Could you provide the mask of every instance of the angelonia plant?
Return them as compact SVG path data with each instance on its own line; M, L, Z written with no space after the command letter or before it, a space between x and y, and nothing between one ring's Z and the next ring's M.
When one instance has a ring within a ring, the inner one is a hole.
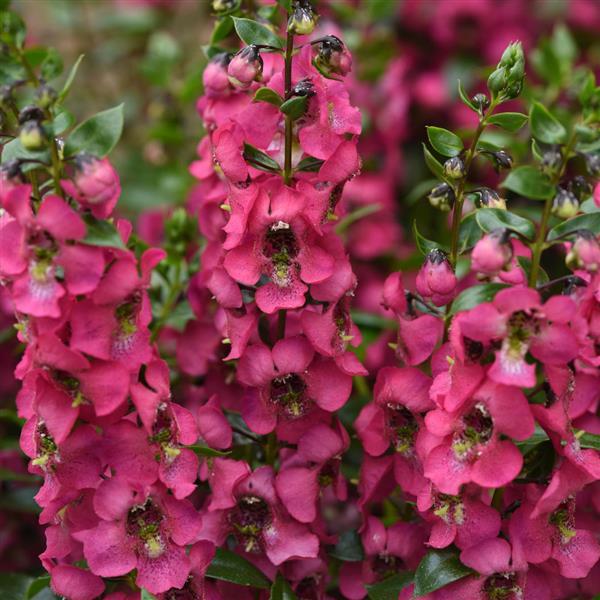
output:
M411 226L423 261L417 273L389 272L374 320L385 332L384 341L363 339L352 306L359 284L348 249L348 227L382 207L391 220L393 210L378 198L364 198L354 211L347 192L362 169L357 147L363 118L353 99L353 59L331 12L306 0L254 3L214 0L214 22L197 110L205 131L189 169L196 181L186 204L163 218L156 248L119 215L120 178L108 158L124 126L121 105L78 123L65 106L80 60L59 86L62 63L56 51L26 46L24 24L13 11L0 12L0 34L7 70L0 98L3 149L0 176L0 280L14 310L18 340L25 350L14 374L21 383L16 414L22 421L21 447L40 486L36 497L47 542L40 561L50 576L29 583L24 598L53 593L68 600L246 600L408 599L554 600L593 597L600 587L598 507L600 468L600 88L591 69L577 66L567 88L545 96L525 86L526 60L520 42L510 43L489 75L486 88L469 93L459 82L458 95L475 119L474 130L455 132L436 125L426 129L425 161L438 182L423 199L433 219L444 219L449 234L442 242L425 238L419 221Z

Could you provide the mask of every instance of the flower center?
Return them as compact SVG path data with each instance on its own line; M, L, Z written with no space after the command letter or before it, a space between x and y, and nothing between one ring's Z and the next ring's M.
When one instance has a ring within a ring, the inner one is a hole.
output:
M176 428L173 420L170 414L166 403L161 403L158 407L155 421L152 428L152 434L148 440L152 443L157 443L160 447L160 453L156 457L159 462L162 457L166 462L170 463L174 461L181 451L177 444L176 435Z
M262 532L271 522L271 512L267 503L262 499L255 496L248 495L240 498L236 506L229 514L229 521L233 528L233 532L239 543L243 545L246 552L261 552L263 548Z
M493 421L486 407L482 404L478 402L473 409L462 418L463 430L455 435L452 443L452 447L457 458L461 460L467 459L479 454L481 447L486 445L491 440L493 433Z
M281 287L289 285L291 278L291 271L293 260L298 254L299 250L296 238L288 223L280 221L270 226L265 236L262 252L266 258L270 260L271 266L271 271L270 275L274 283Z
M568 500L549 516L549 522L556 528L556 532L560 539L560 544L568 544L572 538L576 536L574 516L574 506L572 501Z
M456 496L444 494L437 494L434 503L434 514L442 519L446 523L450 525L461 525L464 523L465 515L465 508L460 496Z
M413 414L404 406L392 403L388 403L385 408L387 425L391 433L395 450L403 456L408 457L413 455L416 435L418 431L418 425Z
M126 531L128 535L141 542L143 551L151 558L157 558L165 551L165 542L161 530L161 526L163 519L163 514L150 498L142 505L132 507L127 515L126 526Z
M293 419L303 416L307 411L309 399L306 396L306 385L304 381L298 374L293 373L271 380L271 386L270 397L271 401L282 415L288 418Z
M138 329L136 323L138 304L137 300L119 305L116 310L115 314L118 324L116 332L114 333L112 353L115 358L123 357L129 353L133 346L136 333Z
M523 592L517 581L515 573L496 573L485 580L483 590L489 600L521 600L523 596Z
M400 561L394 556L387 553L380 553L372 559L372 569L377 576L379 580L384 579L398 572L401 565L396 564Z
M45 471L49 470L52 467L59 448L49 433L45 424L43 421L38 421L36 429L36 448L37 450L36 457L32 462L33 465L38 466Z
M53 379L72 397L72 406L75 408L88 402L80 388L80 381L69 374L61 371L58 371L54 373Z

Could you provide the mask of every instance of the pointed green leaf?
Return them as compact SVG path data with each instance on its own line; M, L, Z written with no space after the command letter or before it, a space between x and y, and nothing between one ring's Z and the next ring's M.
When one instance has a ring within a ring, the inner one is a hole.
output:
M401 591L413 581L414 574L411 572L399 572L375 584L366 586L367 588L368 596L370 600L397 600Z
M447 129L431 126L427 126L427 132L428 138L433 148L439 153L444 156L450 157L458 155L463 149L463 141L455 134Z
M87 232L85 237L80 243L95 246L127 249L121 238L118 231L113 224L105 220L99 220L88 214L85 218Z
M464 217L461 222L459 230L459 242L458 246L460 254L473 247L482 236L482 232L476 218L476 212L473 212Z
M280 108L281 112L292 118L293 121L303 116L306 111L308 103L308 96L296 96L287 100L281 104Z
M283 98L276 92L270 88L266 87L262 87L257 90L254 96L253 100L266 102L274 105L278 107L283 103Z
M123 103L110 109L98 113L77 126L68 137L65 146L65 156L69 156L83 151L99 157L104 157L112 150L117 143L121 135L123 127Z
M210 40L210 45L217 45L221 41L227 37L233 30L234 24L230 16L224 16L216 22L215 26L212 33Z
M296 596L289 584L282 576L279 572L271 588L269 600L296 600Z
M574 232L578 230L587 229L596 235L600 235L600 212L594 212L586 214L580 215L563 222L551 229L547 236L547 240L550 241L556 240Z
M414 595L417 597L425 595L441 588L455 581L473 573L472 570L461 563L457 554L451 550L447 550L433 551L429 552L422 560L416 570L414 579L415 585Z
M492 301L497 293L503 289L510 287L506 284L500 283L487 283L473 286L461 292L453 302L450 313L455 314L462 311L469 310L482 303Z
M356 530L344 531L340 536L338 542L335 546L329 553L331 556L347 562L357 562L364 559L364 552L360 536Z
M140 600L157 600L155 596L146 590L142 588L141 592L141 596Z
M58 101L59 105L65 99L68 94L76 76L79 67L84 57L84 54L81 54L76 61L72 67L69 73L61 91L58 96Z
M517 232L527 238L532 239L535 235L535 227L533 223L527 219L509 211L497 208L481 208L476 213L476 218L478 223L482 230L488 233L496 229L502 228Z
M198 456L215 457L223 457L227 456L231 453L226 451L221 451L202 445L190 445L185 447L195 452Z
M430 251L439 248L445 249L441 245L436 242L427 239L419 233L417 228L416 219L413 223L413 232L415 239L416 244L418 249L423 255L427 255Z
M501 185L506 188L526 198L542 200L552 198L555 194L555 187L548 178L534 167L530 166L523 166L512 170L508 175Z
M264 574L256 567L242 557L228 550L221 548L216 548L216 554L206 572L206 576L240 585L263 589L270 589L270 582Z
M41 65L40 70L43 79L49 81L55 78L61 74L63 70L63 61L61 56L57 50L53 48L48 48L46 55Z
M264 152L245 142L243 155L244 159L253 167L267 172L279 172L280 170L279 164Z
M423 148L425 163L432 173L434 175L438 178L445 181L446 179L443 171L443 167L440 162L436 159L425 144L422 144Z
M37 598L39 593L48 588L50 584L50 576L41 576L31 582L28 589L26 598L29 600L35 598Z
M321 159L316 158L311 156L307 156L300 161L297 165L295 169L296 171L309 172L318 172L324 161Z
M468 106L468 107L476 112L478 112L478 110L469 97L464 89L460 80L458 80L458 90L459 96L464 104Z
M530 125L534 137L540 141L550 144L561 144L566 142L567 134L565 127L539 102L534 102L530 114Z
M585 448L591 448L600 451L600 435L586 432L582 435L578 437L580 447Z
M27 598L27 592L34 578L23 574L13 573L0 573L0 597L3 600L22 600Z
M245 18L232 17L236 31L241 40L247 44L270 46L281 49L283 48L283 42L278 36L265 26L253 20Z
M516 112L506 112L492 115L487 120L488 124L500 127L510 132L516 132L526 123L529 117L524 114Z

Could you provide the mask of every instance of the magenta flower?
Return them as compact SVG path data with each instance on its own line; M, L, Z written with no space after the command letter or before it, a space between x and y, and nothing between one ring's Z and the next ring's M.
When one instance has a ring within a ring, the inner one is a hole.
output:
M317 556L319 545L317 536L309 532L308 528L291 518L277 497L275 486L275 475L270 467L264 466L251 473L249 467L244 463L227 459L215 458L209 476L209 480L213 494L208 510L203 516L202 539L206 539L218 545L222 545L229 534L233 534L238 544L244 552L255 554L265 554L274 565L279 565L288 560L295 558L313 558Z
M449 262L444 252L439 249L434 249L429 252L417 276L416 283L417 290L421 296L432 301L437 306L443 306L453 299L456 291L457 279Z
M351 377L337 368L333 360L316 356L308 341L302 335L279 340L270 351L266 346L257 344L248 346L238 365L238 377L240 382L247 386L242 411L243 417L253 431L262 434L272 432L278 424L290 422L289 435L293 434L293 439L297 439L310 427L318 413L314 409L330 412L337 410L347 401L351 390Z
M98 488L94 497L94 509L100 520L94 528L77 532L74 537L82 542L84 555L92 572L103 577L113 577L127 574L137 568L136 584L153 593L161 593L172 587L180 588L185 584L191 568L190 558L186 555L184 546L195 541L200 533L201 517L187 500L177 500L171 497L159 486L145 491L130 485L118 478L111 478L104 481Z

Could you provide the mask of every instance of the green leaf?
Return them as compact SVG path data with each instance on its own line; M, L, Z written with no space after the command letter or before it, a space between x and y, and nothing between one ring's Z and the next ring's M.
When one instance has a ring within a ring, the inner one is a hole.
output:
M374 203L372 204L367 204L356 209L346 215L339 221L335 227L335 232L339 235L346 231L351 224L365 217L380 211L382 209L382 205L378 203Z
M141 596L140 600L157 600L155 596L146 590L142 588L141 592Z
M27 593L33 579L27 575L15 573L0 573L0 597L3 600L23 600L27 597Z
M216 548L216 554L206 572L206 576L216 579L226 581L240 585L253 587L263 589L270 589L270 583L266 576L258 569L244 558L230 551L220 548Z
M65 132L68 128L72 126L75 120L75 118L72 113L65 109L54 118L54 119L50 127L54 136L57 136Z
M105 220L99 220L89 215L84 218L86 225L87 232L85 238L80 242L88 245L104 247L109 247L121 249L127 249L121 238L117 230L113 224Z
M253 20L245 18L232 17L236 32L242 41L249 45L271 46L276 48L283 49L283 41L269 29Z
M321 159L316 158L311 156L307 156L300 161L295 168L296 171L309 172L318 172L322 165L324 161Z
M497 126L510 132L516 132L526 123L529 117L524 114L516 112L506 112L504 113L494 114L487 119L488 124Z
M58 103L61 103L65 99L69 92L76 76L79 67L84 57L84 54L80 54L70 71L65 82L61 91L58 96Z
M581 212L588 214L592 213L596 213L600 212L600 207L596 206L595 202L593 198L589 198L580 204L580 208Z
M532 264L531 259L523 256L518 256L517 261L519 265L529 279L531 272L531 268ZM536 285L543 285L549 281L549 276L543 268L539 267L537 276Z
M567 132L564 126L539 102L534 102L530 112L530 125L534 137L540 141L550 144L560 144L565 142L567 137Z
M460 80L458 80L458 90L459 96L463 103L476 112L478 112L478 108L474 105L464 89Z
M292 118L292 120L296 120L305 114L308 103L308 96L296 96L287 100L281 104L280 109L281 112Z
M402 573L397 573L375 584L366 586L370 600L397 600L402 589L403 589L413 581L414 574L411 572L400 572Z
M459 230L459 245L458 243L459 253L462 253L473 247L482 236L481 228L476 219L476 212L472 212L462 219Z
M287 100L279 107L279 110L285 115L292 118L293 121L300 118L306 111L306 107L308 106L308 96L295 96Z
M425 163L432 173L434 175L440 179L446 182L446 178L444 174L443 167L440 162L436 159L425 144L423 144L423 148Z
M518 233L529 239L533 239L535 235L535 226L531 221L512 212L497 208L481 208L476 213L476 218L481 229L487 233L499 228L508 229Z
M63 69L63 61L61 56L55 48L49 48L40 68L40 71L43 78L48 81L54 79L62 73Z
M196 453L197 455L207 457L223 457L227 456L231 453L226 451L221 451L202 445L190 445L185 447Z
M231 17L227 15L217 21L213 30L210 40L210 45L217 45L221 41L227 37L232 31L234 27L233 21Z
M15 138L2 147L2 163L5 163L15 159L25 159L38 160L46 163L50 163L50 157L47 150L37 151L30 151L23 148L19 138ZM22 170L27 171L35 168L39 168L39 165L33 163L22 165Z
M266 102L274 105L278 107L283 103L283 98L276 92L270 88L266 87L262 87L257 90L254 96L253 100Z
M65 156L70 156L78 152L84 151L98 157L104 157L112 150L117 143L121 135L123 127L123 104L98 113L77 126L71 133L67 139L65 146Z
M432 126L428 126L427 131L428 139L435 150L439 153L444 156L450 157L458 155L463 149L463 142L456 134L446 129Z
M556 240L581 229L587 229L596 235L600 235L600 212L594 212L577 216L561 223L549 231L547 238L548 241Z
M419 250L423 255L427 255L430 251L439 248L444 248L439 244L427 239L420 234L417 228L416 219L413 223L413 232L415 239L416 244Z
M50 576L41 576L31 582L28 588L26 597L28 600L36 597L38 593L45 589L49 587L50 583Z
M527 439L522 441L516 442L517 447L523 455L527 454L531 450L540 443L548 441L549 439L546 433L540 426L536 424L534 433Z
M473 573L472 570L461 563L457 555L451 550L447 550L433 551L429 552L422 560L416 570L414 579L415 583L414 595L417 597L425 595L441 588L455 581Z
M470 287L459 294L452 304L450 314L455 314L464 311L469 310L482 303L492 301L497 293L503 289L509 287L507 284L499 283L487 283Z
M182 332L189 321L194 318L194 313L188 301L184 300L179 303L170 313L165 323L165 325L177 331Z
M550 180L533 166L521 166L511 171L501 185L506 188L524 197L532 199L545 200L551 198L555 195L555 189Z
M282 576L279 572L271 588L269 600L296 600L296 596L289 584Z
M265 153L253 146L247 143L244 143L243 157L250 165L260 170L268 172L279 172L280 170L278 163Z
M341 534L338 542L335 546L329 553L331 556L347 562L358 562L364 560L364 552L360 536L356 530L349 530L351 531L346 531Z
M579 444L582 448L591 448L600 451L600 435L586 432L578 438Z

